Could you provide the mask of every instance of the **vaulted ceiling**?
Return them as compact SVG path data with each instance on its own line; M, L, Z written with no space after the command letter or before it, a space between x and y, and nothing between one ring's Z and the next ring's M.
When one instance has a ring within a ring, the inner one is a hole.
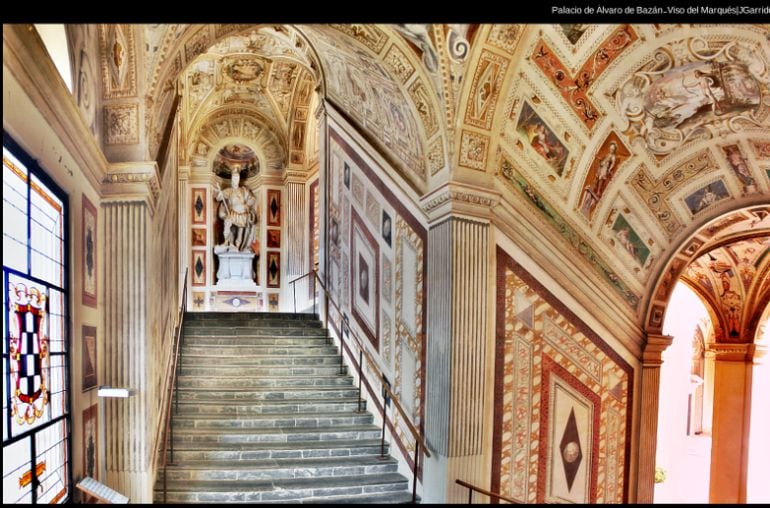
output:
M724 214L770 203L770 41L767 25L608 25L412 25L216 25L99 25L104 143L144 143L148 157L155 158L172 115L177 91L181 94L182 159L194 168L209 168L217 151L231 142L245 144L258 154L261 172L308 168L317 155L312 137L316 106L325 99L334 104L392 164L399 177L418 199L450 181L489 191L548 236L554 250L567 252L608 294L620 300L636 321L653 320L656 288L669 271L676 251ZM110 133L109 111L136 102L136 137ZM754 248L767 251L770 226L755 227Z

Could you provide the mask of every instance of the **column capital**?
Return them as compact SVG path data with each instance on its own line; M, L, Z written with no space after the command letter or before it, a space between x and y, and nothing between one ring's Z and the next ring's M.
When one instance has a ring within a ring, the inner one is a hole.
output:
M485 222L489 222L492 216L491 209L499 202L500 193L485 188L467 184L451 182L440 187L428 193L421 199L421 207L430 217L433 222L443 218L448 215L467 217Z
M716 361L725 361L748 362L755 358L763 356L766 351L766 346L760 347L760 351L759 356L755 356L757 348L755 344L738 343L734 344L715 343L707 345L706 354L707 357L712 358Z
M141 161L137 162L110 164L107 174L103 178L101 184L101 190L104 197L103 203L117 201L122 202L127 201L144 202L147 206L151 215L154 214L155 207L160 193L160 184L158 167L156 161Z
M643 367L659 367L663 362L662 357L662 353L670 346L673 341L673 337L669 335L656 334L648 333L642 356Z

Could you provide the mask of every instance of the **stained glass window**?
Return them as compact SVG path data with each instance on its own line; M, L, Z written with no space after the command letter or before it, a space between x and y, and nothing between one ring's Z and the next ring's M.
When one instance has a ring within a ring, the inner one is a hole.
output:
M71 491L69 398L67 393L69 363L67 331L66 238L67 203L65 194L46 176L36 163L4 134L3 151L3 467L3 503L62 503L69 500Z

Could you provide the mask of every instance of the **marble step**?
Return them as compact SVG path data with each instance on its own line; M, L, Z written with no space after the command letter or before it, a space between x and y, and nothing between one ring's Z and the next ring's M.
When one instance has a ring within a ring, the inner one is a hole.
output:
M306 458L368 456L379 456L381 452L381 439L374 439L319 441L264 442L239 443L236 447L229 443L205 443L197 442L175 443L174 454L174 461L183 465L186 461L223 460L301 459ZM389 454L389 443L384 444L385 453Z
M371 424L364 424L360 425L338 425L332 428L287 428L277 429L273 428L255 429L219 429L213 434L210 429L174 429L174 445L186 443L208 444L213 443L225 443L237 447L243 443L268 442L315 441L321 442L339 440L375 439L381 437L381 429Z
M305 458L301 460L293 459L279 459L224 461L188 461L183 464L178 462L167 468L167 481L205 481L209 480L228 481L245 481L302 478L330 477L392 473L397 472L398 464L394 458L388 456L383 459L376 456L359 456L355 457Z
M312 377L304 376L277 376L265 377L251 376L247 377L239 374L232 374L228 377L216 376L188 376L183 374L179 376L178 381L180 385L190 388L217 388L222 389L241 388L246 389L262 387L268 387L286 389L303 386L331 386L352 385L352 376L337 374Z
M211 365L207 366L189 365L183 363L179 374L184 376L223 377L233 376L244 377L279 376L327 376L340 374L340 365L302 366L257 366L243 365L235 369L231 366L218 365L220 366ZM343 374L347 368L343 366Z
M181 363L183 366L190 365L222 365L239 368L246 365L336 365L339 367L340 359L338 352L335 354L312 354L308 355L294 354L249 356L245 357L243 355L233 356L229 356L218 354L215 357L210 354L197 354L183 353Z
M183 346L202 346L215 347L233 345L233 346L296 345L315 345L322 346L330 343L330 339L327 335L309 336L277 336L273 335L255 336L233 336L227 337L219 336L191 335L187 334L184 339Z
M289 479L240 481L168 481L166 503L204 503L297 502L309 498L324 498L392 493L400 491L405 492L408 486L408 479L397 473L371 474L373 475ZM156 482L155 499L159 502L163 502L163 481Z
M251 333L272 333L284 335L297 335L318 333L325 330L320 322L314 321L299 322L281 321L272 321L257 325L247 322L237 321L230 323L221 322L201 323L187 323L183 324L183 329L184 333L201 334L247 335Z
M279 413L242 416L235 418L225 415L187 415L179 414L174 416L173 420L174 432L195 429L217 431L221 430L276 429L300 428L307 429L329 427L341 425L361 425L373 423L373 415L367 412L358 413L354 412L320 412L309 414L283 414Z
M191 346L187 345L183 346L182 356L185 357L189 354L197 355L255 357L266 355L310 355L314 354L329 355L338 352L336 346L329 344L327 345L286 345L280 346L276 345L256 346L243 347L238 345L213 347L205 346Z
M233 311L231 312L185 312L185 319L201 320L214 319L232 319L236 320L249 319L278 319L301 320L319 320L318 314L306 313L265 312L243 312Z
M246 404L240 403L236 404L228 403L224 404L220 401L205 402L201 401L178 401L175 416L199 416L203 417L218 416L225 416L231 418L237 418L263 414L304 414L348 412L357 411L358 407L358 397L327 399L308 399L252 402ZM361 409L366 410L366 400L361 400Z
M278 391L273 388L255 388L248 390L237 389L191 388L181 383L177 391L180 401L203 401L216 402L223 404L235 401L243 403L265 401L277 401L281 400L294 401L300 399L312 398L326 400L330 399L335 400L348 397L357 397L359 391L353 386L297 386L288 391L284 390Z
M341 496L333 496L317 498L309 498L301 500L303 504L355 504L359 505L378 504L412 504L412 498L411 489L406 491L387 492L363 495ZM290 503L293 501L274 501L274 503ZM415 503L420 503L420 497L416 495Z

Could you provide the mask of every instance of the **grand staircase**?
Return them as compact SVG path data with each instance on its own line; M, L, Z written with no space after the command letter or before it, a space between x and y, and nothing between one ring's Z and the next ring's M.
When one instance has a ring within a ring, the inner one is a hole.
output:
M351 376L340 373L339 350L333 345L321 323L314 315L273 313L189 313L185 315L178 394L178 409L173 418L174 464L168 466L166 503L277 503L411 503L409 480L397 472L397 461L388 454L384 459L380 457L381 429L373 424L373 416L367 411L357 412L358 393ZM162 469L156 480L155 502L164 502Z

